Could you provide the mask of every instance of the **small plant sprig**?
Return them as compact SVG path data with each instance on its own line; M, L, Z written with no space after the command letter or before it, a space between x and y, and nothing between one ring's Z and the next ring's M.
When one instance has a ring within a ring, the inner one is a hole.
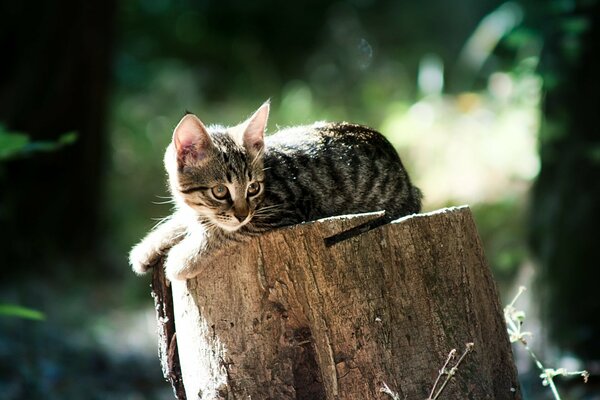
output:
M430 394L426 400L436 400L444 390L447 384L456 373L459 366L467 355L467 354L471 352L474 346L474 343L466 343L464 351L453 367L447 369L449 363L455 358L456 354L456 349L452 349L449 353L447 358L443 366L439 371L438 376L431 390ZM442 376L446 375L446 377L440 388L436 391L437 386Z
M401 400L399 394L390 389L388 385L384 382L382 382L382 387L380 388L380 392L389 395L392 399L393 400Z
M578 371L569 371L564 368L552 369L554 368L546 368L528 345L527 337L532 337L532 333L527 331L522 330L523 324L525 320L525 312L517 309L514 305L522 293L526 291L526 287L520 286L518 292L509 305L504 308L504 315L507 326L510 342L513 343L517 342L522 344L541 372L540 377L544 386L549 386L556 400L562 400L556 387L553 379L558 376L571 376L578 375L583 377L584 383L587 383L590 374L586 370Z
M464 351L452 368L448 369L449 364L456 356L457 350L453 349L450 351L444 364L440 370L429 395L426 400L437 400L450 380L455 376L459 366L467 355L469 353L473 350L474 343L466 343ZM394 400L400 400L399 394L391 390L387 384L383 382L380 392L387 394ZM441 379L443 375L447 376L438 390L437 387Z

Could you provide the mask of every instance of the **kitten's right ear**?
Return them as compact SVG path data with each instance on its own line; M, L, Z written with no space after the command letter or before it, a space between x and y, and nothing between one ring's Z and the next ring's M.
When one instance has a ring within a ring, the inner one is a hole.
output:
M201 160L206 157L206 153L212 144L210 137L204 125L199 118L192 114L186 114L181 120L175 129L173 135L173 141L177 154L178 160L184 162L189 159Z
M270 106L270 102L268 99L248 120L244 122L245 125L242 140L245 147L252 153L258 153L264 146L264 134L269 114Z

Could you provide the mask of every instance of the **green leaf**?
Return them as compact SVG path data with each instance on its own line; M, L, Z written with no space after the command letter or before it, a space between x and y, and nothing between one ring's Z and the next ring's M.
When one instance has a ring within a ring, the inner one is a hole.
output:
M27 135L19 133L9 133L5 131L0 130L0 160L8 159L22 153L29 143L29 138Z
M56 141L31 141L28 135L24 133L7 131L4 125L0 124L0 161L9 159L36 152L46 152L55 151L65 146L73 144L77 139L79 135L75 132L69 132L62 134Z
M561 24L562 29L566 32L570 34L581 34L586 32L591 26L591 22L588 18L579 16L581 17L572 17L564 19Z
M4 315L5 316L17 317L26 319L37 320L45 320L45 316L42 312L24 307L19 306L15 305L5 304L0 304L0 316Z
M64 134L63 134L55 141L38 141L32 142L26 147L25 151L30 152L48 152L55 151L67 145L74 143L77 139L77 132L69 132Z
M520 49L529 44L533 43L539 39L539 35L534 30L526 28L521 27L516 29L507 35L504 40L507 46L512 49Z
M68 132L63 134L59 137L58 142L63 145L67 145L75 143L78 137L78 136L77 132Z
M587 149L587 154L588 158L592 161L593 164L600 164L600 145L597 145Z

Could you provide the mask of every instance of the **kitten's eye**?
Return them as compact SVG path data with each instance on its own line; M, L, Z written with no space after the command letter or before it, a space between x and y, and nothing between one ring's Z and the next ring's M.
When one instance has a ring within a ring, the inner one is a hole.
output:
M247 192L249 196L253 196L259 193L260 192L261 184L258 182L253 182L248 186L247 191Z
M212 193L215 198L221 200L226 198L229 192L227 187L226 186L222 184L218 184L212 188Z

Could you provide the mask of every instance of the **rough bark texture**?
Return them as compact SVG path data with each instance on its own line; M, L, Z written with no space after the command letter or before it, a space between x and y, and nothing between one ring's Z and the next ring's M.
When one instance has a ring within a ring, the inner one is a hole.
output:
M474 351L469 353L440 399L519 399L520 393L498 297L469 209L467 207L408 217L329 247L325 247L323 239L371 219L373 215L337 217L271 232L240 247L193 279L172 284L175 322L183 382L188 399L382 399L387 397L379 391L384 382L403 399L426 399L451 348L461 351L469 341L474 343Z
M181 378L181 374L173 313L173 303L171 287L165 276L163 268L159 265L153 269L152 288L152 296L154 299L158 325L157 331L159 348L159 355L161 362L161 366L164 376L169 382L173 388L174 394L177 399L185 399L185 392Z

